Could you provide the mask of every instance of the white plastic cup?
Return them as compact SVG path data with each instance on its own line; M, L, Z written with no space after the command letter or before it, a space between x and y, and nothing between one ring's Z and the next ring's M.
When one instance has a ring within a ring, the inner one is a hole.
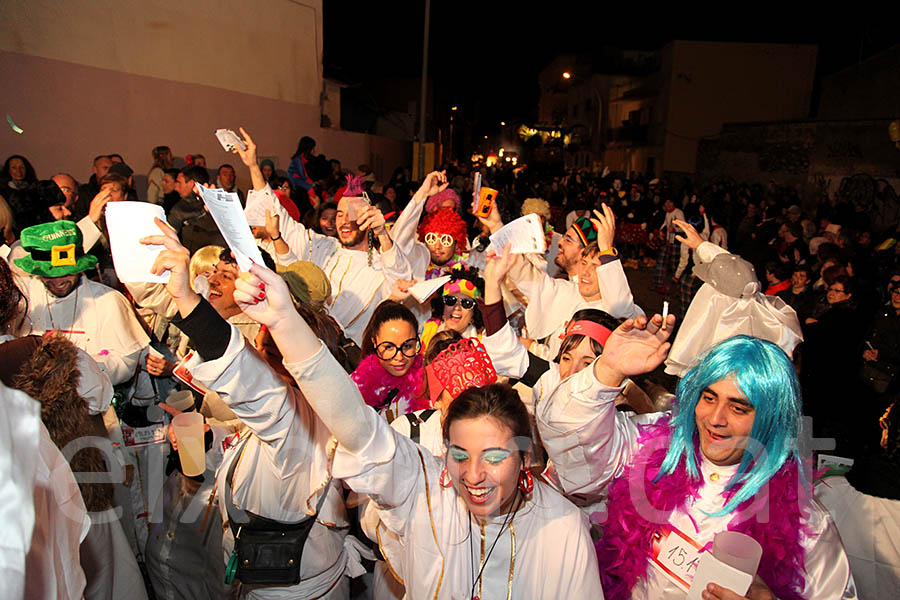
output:
M165 404L182 412L186 412L194 410L195 405L192 392L189 390L182 390L178 391L172 390L165 399Z
M172 425L178 448L178 452L183 473L187 476L199 476L205 471L204 416L194 411L175 416L172 421Z
M755 539L743 533L731 531L727 531L716 534L714 538L713 547L713 556L724 563L747 574L755 575L762 555L762 547Z

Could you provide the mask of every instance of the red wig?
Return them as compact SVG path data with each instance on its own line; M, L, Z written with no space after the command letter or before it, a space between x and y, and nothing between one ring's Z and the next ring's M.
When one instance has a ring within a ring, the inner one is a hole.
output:
M418 237L421 242L425 243L425 237L427 233L448 234L452 236L456 242L457 246L457 252L461 253L468 250L468 244L466 235L467 227L465 222L453 208L442 208L426 216L418 228Z

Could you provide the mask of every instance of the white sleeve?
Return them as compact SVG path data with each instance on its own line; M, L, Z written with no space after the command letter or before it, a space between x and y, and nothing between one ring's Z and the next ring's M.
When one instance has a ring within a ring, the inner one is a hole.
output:
M137 283L124 282L125 286L138 306L151 310L157 314L169 320L173 318L177 315L178 311L177 307L173 299L166 289L164 284L147 282Z
M690 255L690 251L688 246L684 243L680 243L680 256L678 265L674 274L675 279L680 279L684 271L688 264Z
M427 199L419 196L418 191L402 211L391 229L390 234L394 244L400 247L404 254L410 254L417 241L416 236L419 221Z
M696 260L700 263L707 263L712 261L718 254L728 253L727 250L708 241L704 241L695 251L694 255Z
M317 421L316 417L306 402L273 371L260 355L246 346L247 341L234 325L230 325L231 335L227 349L221 357L211 361L203 361L196 352L185 365L195 380L218 394L235 415L255 433L261 441L274 449L276 464L283 470L297 465L297 455L303 456L311 454Z
M382 286L382 298L387 298L390 294L394 284L398 280L409 280L413 279L413 271L409 261L397 244L393 244L390 249L380 254L382 263L384 278L384 282Z
M632 459L638 435L637 425L616 410L615 399L624 387L612 388L602 385L593 375L593 364L575 375L563 381L546 400L538 404L535 417L543 444L556 467L561 486L568 496L574 495L587 501L597 501L605 496L607 487Z
M498 375L513 378L519 378L527 371L529 364L528 352L510 325L507 321L500 330L491 335L483 336L482 342L496 370Z
M307 359L296 363L285 363L286 368L296 380L306 400L332 433L339 444L335 457L332 474L336 478L345 480L355 492L369 495L380 508L397 508L401 512L412 509L416 489L420 486L424 476L422 460L431 465L436 459L427 451L420 452L417 444L399 434L370 407L365 404L356 385L323 345L319 351Z
M621 260L617 259L596 267L597 278L605 309L609 314L617 318L633 318L645 314L643 310L635 304L628 280L623 268Z
M562 325L572 314L576 306L583 300L575 284L571 281L551 278L545 270L539 269L531 262L523 256L516 256L508 277L529 301L525 315L529 336L535 339L542 339Z
M101 231L88 215L79 220L77 226L82 234L83 241L82 245L84 253L87 253L99 240L101 236Z

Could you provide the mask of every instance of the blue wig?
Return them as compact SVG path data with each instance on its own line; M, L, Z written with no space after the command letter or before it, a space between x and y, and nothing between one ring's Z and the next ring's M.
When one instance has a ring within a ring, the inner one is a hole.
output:
M740 504L755 495L788 460L799 460L798 445L801 422L801 391L794 367L786 354L774 343L744 335L739 335L720 342L708 351L699 363L692 368L678 384L676 412L672 420L673 431L671 444L656 479L673 473L683 457L690 477L695 480L699 479L699 434L696 423L695 411L702 391L719 381L730 378L755 409L753 425L750 436L764 451L753 453L749 447L743 454L738 471L728 485L728 489L736 491L722 510L713 516L720 516L730 513Z

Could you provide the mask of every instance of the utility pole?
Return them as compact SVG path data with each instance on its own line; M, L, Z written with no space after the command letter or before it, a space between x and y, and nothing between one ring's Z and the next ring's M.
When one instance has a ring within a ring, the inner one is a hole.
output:
M419 108L420 112L420 119L418 135L419 146L418 161L418 173L417 177L419 181L423 180L425 175L425 168L424 164L425 156L425 139L426 117L427 87L428 56L429 44L430 14L430 0L425 0L424 34L422 71L421 92L420 104Z

